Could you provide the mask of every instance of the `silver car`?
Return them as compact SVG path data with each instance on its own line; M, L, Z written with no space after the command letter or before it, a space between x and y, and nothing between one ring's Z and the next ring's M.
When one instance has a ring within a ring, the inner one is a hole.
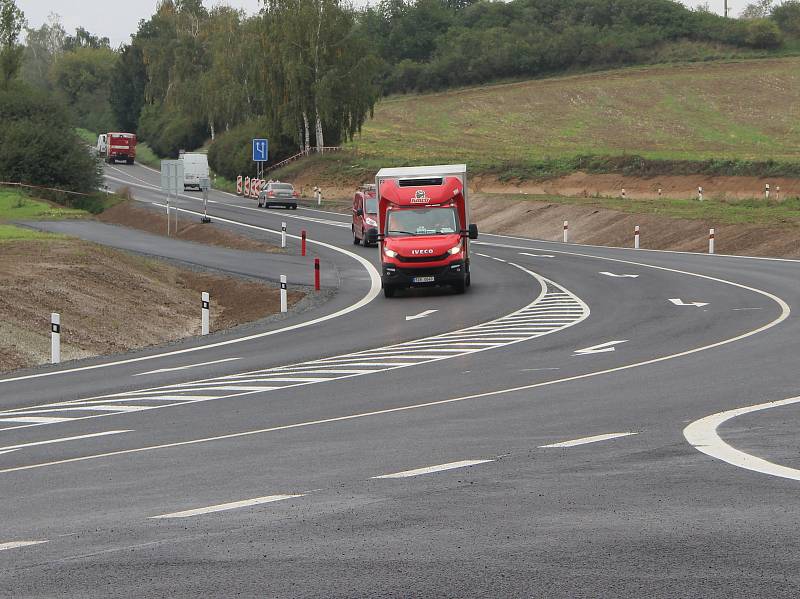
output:
M268 208L272 206L282 206L288 209L297 209L297 204L298 194L290 183L270 182L259 192L258 203L259 207Z

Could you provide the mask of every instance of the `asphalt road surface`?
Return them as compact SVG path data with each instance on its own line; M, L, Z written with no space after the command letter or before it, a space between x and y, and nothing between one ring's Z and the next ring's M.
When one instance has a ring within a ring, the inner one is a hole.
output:
M213 191L209 209L214 224L276 244L282 221L291 235L285 255L231 252L94 224L48 224L101 243L275 282L284 273L294 285L309 285L314 256L322 259L324 292L315 308L242 329L144 351L8 374L0 382L0 594L17 597L230 597L797 597L800 460L797 439L800 338L798 323L798 262L582 246L485 234L473 247L473 286L463 297L439 290L413 292L388 300L379 295L377 250L352 246L347 217L318 210L262 210L252 201ZM111 187L127 185L144 204L163 204L158 173L143 167L106 167ZM199 218L199 193L179 197L180 218ZM308 231L309 253L299 257L300 230Z

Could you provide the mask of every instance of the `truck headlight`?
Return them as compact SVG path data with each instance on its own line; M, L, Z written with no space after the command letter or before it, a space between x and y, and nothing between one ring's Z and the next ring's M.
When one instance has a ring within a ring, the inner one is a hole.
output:
M399 255L398 254L397 252L388 248L384 248L384 254L389 257L391 258L395 258Z
M458 254L461 250L461 246L460 244L458 245L453 247L448 250L449 255L454 255Z

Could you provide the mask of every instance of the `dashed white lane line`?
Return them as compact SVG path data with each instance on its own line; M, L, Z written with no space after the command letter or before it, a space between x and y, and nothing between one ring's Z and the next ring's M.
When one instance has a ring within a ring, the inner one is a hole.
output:
M0 453L4 453L8 451L12 451L23 448L37 446L66 442L85 439L125 433L134 431L129 429L127 430L115 430L88 434L76 436L64 437L9 446L0 447Z
M399 472L370 477L374 479L392 479L413 477L432 473L468 467L495 461L491 459L485 459L483 460L467 460L437 465Z
M254 498L240 501L221 504L177 512L149 517L152 519L159 519L182 518L236 509L246 507L275 502L304 496L302 493L295 495L274 495Z
M683 434L687 441L699 451L734 466L760 473L793 480L800 481L800 470L779 465L736 449L721 439L717 431L718 427L724 423L736 417L758 411L800 403L800 396L789 398L726 411L710 415L691 423L684 429Z
M219 364L234 361L242 359L238 357L232 357L234 358L229 358L194 364L192 364L176 367L159 369L135 374L131 376L142 376L161 373L170 372L189 369L204 366Z
M47 540L32 540L28 541L16 541L12 542L0 543L0 551L8 550L13 549L46 543L49 541Z
M576 439L540 446L540 448L565 448L604 441L638 434L635 432L621 432L617 433L611 433L598 435Z

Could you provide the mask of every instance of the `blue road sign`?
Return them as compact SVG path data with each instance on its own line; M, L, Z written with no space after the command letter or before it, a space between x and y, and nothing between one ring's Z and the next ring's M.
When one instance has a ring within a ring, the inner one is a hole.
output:
M268 139L252 139L252 160L258 162L268 162Z

